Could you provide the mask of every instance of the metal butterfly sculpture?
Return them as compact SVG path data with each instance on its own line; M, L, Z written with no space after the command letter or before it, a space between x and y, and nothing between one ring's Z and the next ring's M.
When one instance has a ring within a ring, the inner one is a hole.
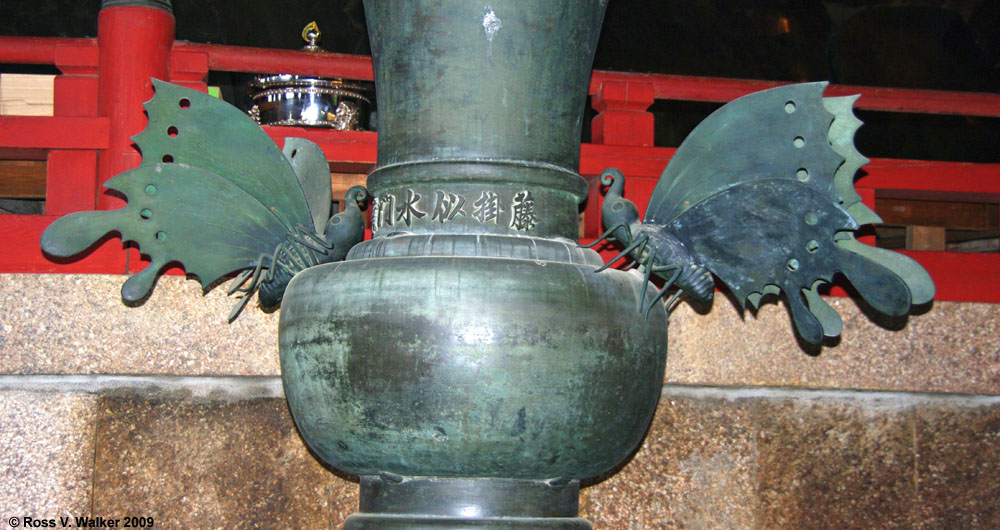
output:
M726 104L697 126L677 150L654 189L643 223L634 204L623 197L624 177L618 169L608 169L601 175L603 185L611 185L602 207L602 219L607 231L593 245L607 239L617 240L626 247L602 269L629 255L648 281L652 275L663 277L667 284L646 303L645 288L638 304L645 313L675 285L679 288L667 306L683 291L702 303L713 299L714 274L725 283L744 309L747 302L756 308L764 295L784 292L797 332L813 345L841 333L842 319L819 295L817 289L841 272L873 308L892 317L907 314L911 306L928 302L934 297L933 280L919 264L904 255L859 243L853 235L860 225L881 222L878 216L862 203L853 186L855 172L868 161L854 148L854 134L861 124L851 110L857 96L822 98L826 82L784 86L752 94Z
M291 277L309 267L345 258L349 249L364 238L363 221L360 206L369 196L360 185L347 191L345 211L331 216L331 183L328 163L320 147L306 139L288 138L282 151L254 121L233 106L198 91L154 80L155 97L145 104L149 119L146 129L134 138L142 153L141 166L110 179L105 186L125 195L129 204L120 210L78 212L58 219L44 231L40 245L49 255L67 257L79 254L110 232L118 231L123 241L134 241L152 262L124 283L121 293L125 301L137 301L147 296L164 266L179 261L187 272L198 277L204 289L226 275L242 270L228 291L244 293L230 315L230 321L236 318L256 291L262 307L277 306Z
M823 98L824 83L807 83L766 90L730 102L704 120L681 145L660 177L642 223L635 205L623 197L624 177L617 169L607 169L600 179L609 189L602 208L602 219L608 230L593 245L611 238L626 247L597 272L630 255L646 280L638 308L645 314L675 286L679 288L667 304L668 310L682 291L699 301L712 300L715 274L727 285L742 306L757 306L764 295L784 292L798 333L814 345L841 332L841 317L819 297L818 288L841 272L873 308L889 315L901 315L934 297L933 281L920 265L901 254L859 243L853 233L862 225L881 221L862 201L852 185L856 171L868 161L855 150L853 137L861 123L851 112L855 97ZM121 210L72 213L54 222L42 236L42 249L50 255L64 257L78 255L109 232L118 231L124 241L135 241L152 263L124 283L121 297L130 302L148 296L162 268L177 261L206 288L222 277L241 270L228 291L244 293L229 317L234 320L256 291L263 307L277 306L291 277L308 267L342 259L364 236L360 205L369 197L363 186L350 189L345 211L331 217L330 171L320 147L304 139L287 138L283 152L248 116L222 101L193 90L154 80L156 96L146 104L150 124L135 139L143 155L141 166L107 181L106 186L125 195L129 204ZM645 292L653 275L666 279L666 285L651 297Z

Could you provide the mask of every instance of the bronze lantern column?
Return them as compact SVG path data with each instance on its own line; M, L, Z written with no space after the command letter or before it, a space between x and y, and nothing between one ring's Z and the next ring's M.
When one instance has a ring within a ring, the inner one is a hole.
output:
M666 348L665 309L657 306L647 319L621 317L633 314L644 283L637 275L614 270L593 274L603 263L595 252L576 245L578 211L588 188L578 173L581 123L592 62L606 1L497 0L487 4L456 0L422 0L409 2L367 1L365 5L372 46L380 120L377 169L369 176L374 239L354 246L346 261L306 269L290 282L282 307L280 329L282 376L291 409L302 435L317 455L336 468L361 476L361 504L345 528L591 528L577 513L579 480L602 473L623 460L638 444L653 414L661 388Z

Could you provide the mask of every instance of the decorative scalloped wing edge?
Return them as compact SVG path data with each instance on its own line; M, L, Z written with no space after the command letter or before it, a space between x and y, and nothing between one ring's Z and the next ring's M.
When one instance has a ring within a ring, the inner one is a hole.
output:
M835 116L828 135L832 149L845 159L834 175L834 187L841 200L841 205L860 225L880 223L881 219L877 214L861 202L861 198L854 186L855 175L860 168L870 161L857 150L854 140L856 133L864 123L853 113L854 102L861 96L855 95L840 97L824 97L823 102L825 108Z
M311 227L313 220L306 199L293 168L274 142L253 120L228 103L198 91L153 78L155 93L152 99L144 103L149 119L147 127L132 138L142 151L142 166L166 162L185 163L221 176L242 189L269 208L281 221L289 233L298 225Z

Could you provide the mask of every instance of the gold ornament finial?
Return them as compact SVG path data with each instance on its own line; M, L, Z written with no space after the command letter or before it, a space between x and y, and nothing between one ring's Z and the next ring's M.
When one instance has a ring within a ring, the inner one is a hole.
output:
M317 43L321 35L319 28L316 21L312 21L304 27L301 34L302 39L308 43L303 49L311 51L318 51L320 48Z

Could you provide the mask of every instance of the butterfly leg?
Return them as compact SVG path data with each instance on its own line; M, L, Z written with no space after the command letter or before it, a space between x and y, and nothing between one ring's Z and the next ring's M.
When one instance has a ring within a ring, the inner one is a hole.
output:
M648 242L648 237L646 237L641 240L641 244L636 249L634 253L636 257L631 264L622 270L629 270L644 264L640 262L646 249ZM650 258L646 260L645 267L651 266L651 261L652 257L650 254Z
M300 225L297 225L298 234L291 234L288 238L320 254L325 254L334 247L314 234L311 231Z
M238 291L244 293L240 300L235 304L228 317L228 322L233 322L239 315L251 299L261 280L261 272L265 261L269 256L265 254L261 254L258 258L256 266L249 275L249 271L245 271L236 279L240 280L238 285L242 285L250 277L250 282L248 286L242 289L235 289L231 288L228 294L232 294Z
M641 313L644 306L644 302L653 270L652 260L654 256L650 255L649 256L642 265L642 267L645 271L642 283L643 285L638 304L637 311ZM635 264L640 260L636 260L632 263ZM641 256L641 250L637 253ZM639 248L644 248L644 244Z
M586 245L580 245L580 248L591 248L595 246L601 242L609 239L615 230L619 228L625 228L628 233L628 226L624 223L619 223L609 229L591 243Z
M637 241L633 241L628 246L612 259L605 263L602 267L598 268L595 272L600 272L608 268L613 264L624 257L628 256L630 253L641 245L646 243L647 239L643 238L645 239Z
M245 295L235 304L228 317L228 322L233 322L239 315L248 303L252 295L250 294Z
M238 275L234 279L232 283L227 291L227 295L231 295L240 290L240 289L253 274L255 269L248 269L243 271Z
M307 267L304 262L304 257L300 254L291 252L287 244L282 244L277 247L271 257L271 265L268 269L264 282L269 282L273 281L278 270L284 270L291 275L295 275L295 270L303 270ZM284 255L286 259L280 259L280 255Z
M281 268L291 276L297 272L318 264L318 260L316 260L314 255L304 251L301 247L294 245L294 241L287 241L276 248L273 261L274 266L269 270L269 274L265 281L269 282L273 280L278 269ZM278 259L281 255L286 259Z
M664 266L651 266L650 268L652 272L659 273L673 270L674 272L664 285L662 289L657 292L657 294L646 308L645 311L644 318L648 319L649 313L656 303L664 297L669 289L676 281L680 276L683 271L683 267L678 265L668 265Z
M668 314L668 318L669 320L669 315L672 311L672 307L671 307L683 292L684 290L678 289L665 304L665 307Z
M246 293L251 293L255 288L259 278L264 261L268 256L262 253L257 260L257 264L254 269L249 269L242 272L234 279L233 283L227 291L227 295L231 295L237 292ZM241 288L246 282L250 279L250 283L247 287Z

